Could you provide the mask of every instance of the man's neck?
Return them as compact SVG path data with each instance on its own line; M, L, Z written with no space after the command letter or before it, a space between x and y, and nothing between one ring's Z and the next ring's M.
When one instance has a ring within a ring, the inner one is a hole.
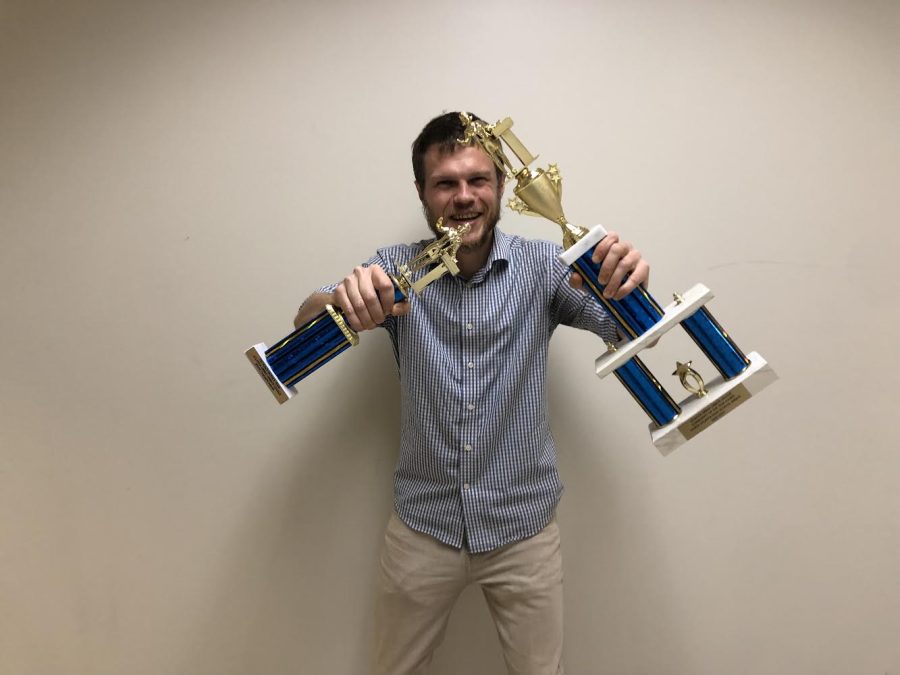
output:
M459 276L466 280L471 279L486 263L490 255L494 241L494 231L492 230L489 237L482 245L477 248L471 249L465 249L461 248L457 253L457 264L460 270Z

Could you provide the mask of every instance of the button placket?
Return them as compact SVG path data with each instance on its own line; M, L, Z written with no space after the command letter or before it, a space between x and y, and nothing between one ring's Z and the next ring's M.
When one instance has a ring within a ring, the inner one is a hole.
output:
M461 304L461 331L462 347L461 356L464 366L464 373L469 377L464 377L463 398L466 410L470 413L476 409L473 402L477 397L478 380L475 376L476 360L474 322L469 318L471 309L468 301L471 297L471 292L464 292ZM464 498L474 496L472 491L474 474L473 469L475 459L473 455L473 445L470 439L474 431L474 418L471 414L463 415L464 421L462 426L463 436L461 447L460 468L461 490Z

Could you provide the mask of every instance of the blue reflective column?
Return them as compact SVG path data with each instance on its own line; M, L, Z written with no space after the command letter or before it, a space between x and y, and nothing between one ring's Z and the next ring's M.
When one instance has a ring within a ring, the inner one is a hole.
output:
M681 411L679 407L640 360L638 357L633 357L613 372L643 409L657 425L662 426L674 420Z
M290 387L311 374L357 342L356 334L344 325L343 329L338 322L343 320L331 306L327 309L265 351L266 362L279 381L286 387Z
M598 279L600 265L591 261L592 249L578 258L573 266L585 281L585 285L595 299L606 307L620 328L622 334L634 339L645 332L661 319L664 312L650 294L640 287L620 301L603 298L604 285ZM701 308L680 324L726 380L743 372L751 362L705 307Z

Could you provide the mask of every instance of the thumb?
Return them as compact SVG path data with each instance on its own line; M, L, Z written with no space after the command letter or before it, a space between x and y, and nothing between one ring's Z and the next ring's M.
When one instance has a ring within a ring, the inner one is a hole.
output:
M411 308L409 301L404 301L399 303L395 303L392 308L390 313L394 316L404 316L408 314Z

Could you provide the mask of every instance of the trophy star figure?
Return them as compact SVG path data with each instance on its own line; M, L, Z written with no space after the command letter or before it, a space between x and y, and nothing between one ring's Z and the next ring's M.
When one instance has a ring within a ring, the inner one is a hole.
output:
M709 392L706 390L704 380L696 370L692 368L692 361L688 361L687 363L683 363L676 361L677 368L671 375L677 375L682 386L688 391L695 394L699 397L705 397ZM693 383L689 383L689 378L693 380Z

